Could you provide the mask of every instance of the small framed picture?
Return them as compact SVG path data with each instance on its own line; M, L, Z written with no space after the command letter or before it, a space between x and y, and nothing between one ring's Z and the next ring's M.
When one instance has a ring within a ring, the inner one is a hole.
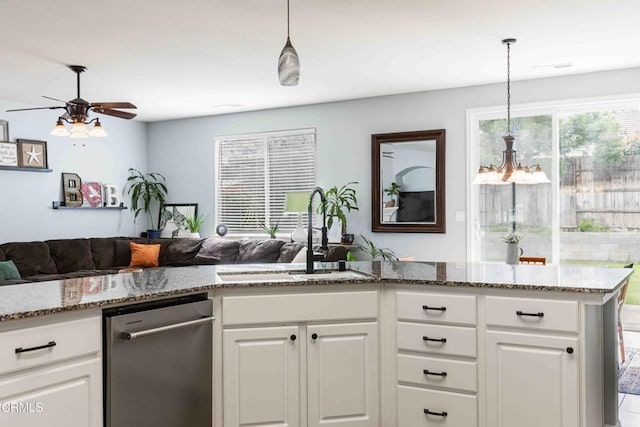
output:
M18 151L16 143L0 142L0 166L5 166L18 167Z
M18 166L25 168L34 168L47 169L48 167L46 141L37 141L35 140L17 139L18 147Z
M181 204L163 204L160 210L159 221L159 230L161 230L161 237L175 238L188 236L189 234L185 221L187 217L193 218L197 216L198 203L183 203Z
M3 141L9 142L9 125L8 121L4 120L0 120L0 140Z

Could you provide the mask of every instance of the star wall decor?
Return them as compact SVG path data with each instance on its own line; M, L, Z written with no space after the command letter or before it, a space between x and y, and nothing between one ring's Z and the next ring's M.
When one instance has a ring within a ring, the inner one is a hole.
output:
M19 167L26 168L33 168L46 169L48 168L47 161L47 152L46 141L42 141L18 139Z

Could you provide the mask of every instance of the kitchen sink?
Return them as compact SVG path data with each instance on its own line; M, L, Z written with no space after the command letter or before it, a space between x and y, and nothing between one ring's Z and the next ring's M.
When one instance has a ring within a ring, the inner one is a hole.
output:
M371 276L354 271L349 270L347 271L322 271L311 274L307 274L303 272L249 272L245 273L225 272L217 273L222 282L244 282L248 283L255 282L271 282L294 281L332 280L346 280L365 279Z

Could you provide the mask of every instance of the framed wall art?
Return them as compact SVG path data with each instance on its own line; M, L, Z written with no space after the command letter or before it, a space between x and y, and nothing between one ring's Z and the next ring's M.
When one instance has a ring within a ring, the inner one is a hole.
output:
M46 141L29 140L23 139L17 139L18 147L18 166L24 168L48 169L47 152L47 145Z
M0 166L17 167L18 165L18 149L16 143L4 142L0 142Z
M0 140L3 141L8 142L10 141L9 136L9 125L8 121L4 120L0 120Z
M175 238L176 237L187 237L189 234L185 221L185 217L193 217L197 216L198 203L185 203L183 204L165 204L161 207L158 224L161 231L161 237Z

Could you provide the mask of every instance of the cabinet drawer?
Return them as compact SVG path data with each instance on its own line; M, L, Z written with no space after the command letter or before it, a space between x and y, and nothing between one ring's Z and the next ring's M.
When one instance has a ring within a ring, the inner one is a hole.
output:
M477 362L472 362L441 359L430 357L406 355L397 355L397 369L398 381L403 382L411 383L424 386L431 386L449 389L465 390L472 392L477 392Z
M472 325L476 325L476 297L469 295L456 295L432 293L397 292L397 315L400 320L411 320L426 321L436 323L454 323Z
M491 325L531 329L550 330L578 332L578 301L559 301L523 298L493 297L486 297L486 324Z
M378 291L355 291L353 292L340 292L264 295L238 296L222 297L222 311L223 325L227 326L234 325L276 323L307 322L335 320L355 320L378 319Z
M477 400L476 396L402 386L398 386L398 427L407 427L435 426L442 427L472 427L477 426ZM435 414L427 414L426 411L431 412Z
M37 366L84 355L100 352L101 340L101 317L92 317L79 320L66 321L48 325L37 326L0 333L0 374Z
M476 329L463 327L408 323L398 322L397 327L397 347L401 350L417 351L427 353L454 355L472 357L476 357Z

